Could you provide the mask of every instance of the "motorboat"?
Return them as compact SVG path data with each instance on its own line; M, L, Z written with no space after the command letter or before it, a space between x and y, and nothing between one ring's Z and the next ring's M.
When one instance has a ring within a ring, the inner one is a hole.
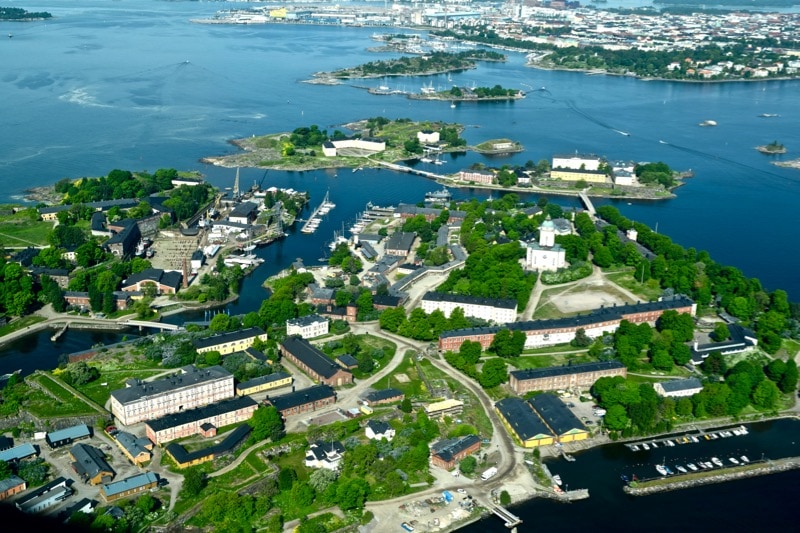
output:
M740 458L740 459L742 462L742 463L746 464L750 462L749 458L745 455L742 455Z
M682 473L686 473L688 472L686 468L684 466L680 465L676 465L676 469L680 472Z
M739 460L734 457L730 457L729 460L732 464L737 465L741 464L740 463Z
M667 475L668 471L664 465L655 465L656 470L657 470L660 475L665 476Z
M723 466L723 462L718 458L716 457L712 457L711 460L711 462L715 465L719 467L721 467Z
M650 447L647 443L643 443L642 446L643 449L645 450L649 450L650 448Z
M559 475L555 475L553 476L553 480L557 485L561 486L562 484L562 480Z
M700 469L693 463L688 463L687 466L690 470L694 471L698 471Z

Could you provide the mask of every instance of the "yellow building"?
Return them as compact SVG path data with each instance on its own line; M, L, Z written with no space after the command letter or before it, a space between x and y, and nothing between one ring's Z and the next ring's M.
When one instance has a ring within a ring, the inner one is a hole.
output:
M285 19L287 16L287 9L284 7L276 9L273 9L269 11L269 16L270 18L279 19Z
M555 437L536 415L527 403L517 397L508 397L494 404L496 411L510 433L515 436L522 446L526 448L549 445L555 443Z
M605 172L597 171L564 169L552 169L550 173L550 178L566 181L578 181L583 180L589 183L605 183L609 180Z
M581 422L558 397L552 394L541 394L533 397L528 402L536 413L557 438L560 443L566 443L588 439L589 433Z
M235 352L244 350L251 347L256 339L266 341L268 337L264 331L257 327L254 327L227 333L223 333L200 339L193 340L193 345L198 353L204 353L213 351L217 351L222 355L228 355Z
M464 402L459 400L451 399L450 399L439 402L435 402L424 407L425 411L429 418L436 418L447 415L456 414L460 414L463 410Z
M293 377L289 374L284 372L279 372L242 382L235 386L237 396L250 395L269 390L291 385L293 381Z

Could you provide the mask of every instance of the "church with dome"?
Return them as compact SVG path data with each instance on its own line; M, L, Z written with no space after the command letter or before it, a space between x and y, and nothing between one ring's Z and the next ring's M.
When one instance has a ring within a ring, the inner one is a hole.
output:
M559 244L555 243L556 229L554 222L548 216L539 229L539 237L538 242L534 241L525 243L526 255L524 259L523 268L528 271L554 271L567 266L566 257L566 252Z

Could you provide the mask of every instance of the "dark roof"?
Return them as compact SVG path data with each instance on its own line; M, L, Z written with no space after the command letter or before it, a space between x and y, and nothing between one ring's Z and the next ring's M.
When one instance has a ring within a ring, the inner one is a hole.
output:
M91 436L91 432L89 428L86 424L77 424L77 425L47 433L46 438L48 443L54 443L66 440L72 440L89 437Z
M172 214L174 213L173 209L165 205L163 203L171 198L164 196L150 196L144 199L150 206L154 210L160 213L167 213ZM193 180L199 183L203 180Z
M128 219L117 223L124 226L122 230L115 234L104 243L105 246L121 243L125 246L130 246L136 241L138 241L141 235L139 228L135 221L131 219Z
M368 260L371 260L378 256L377 252L369 242L364 241L360 241L360 247L362 255Z
M234 342L263 335L264 331L258 327L253 327L249 328L231 332L217 334L207 337L193 340L192 342L196 349L200 349L218 345L220 344Z
M223 441L218 444L202 449L190 452L186 450L183 446L174 442L169 444L164 448L181 464L211 455L215 457L231 451L245 438L247 437L252 430L251 426L246 423L240 425L228 434Z
M292 319L287 320L287 325L297 326L301 327L308 326L315 323L322 322L327 322L328 319L317 314L312 314Z
M390 307L395 307L399 306L403 298L399 296L387 295L373 295L373 305L376 305Z
M523 442L540 435L553 436L551 432L532 410L528 404L521 399L516 397L509 397L497 402L495 406L505 419L511 426L517 435Z
M262 352L256 349L251 346L243 350L243 352L255 360L263 362L267 362L268 360L267 356Z
M234 398L205 406L166 415L162 417L146 422L146 425L156 432L171 428L180 426L205 419L257 405L257 402L248 396L239 396Z
M680 379L661 382L661 386L665 392L674 392L693 389L702 388L703 386L700 380L696 378L689 378L687 379Z
M147 397L157 396L167 392L184 388L230 376L230 372L218 365L201 370L191 365L182 368L180 374L174 375L148 382L134 381L133 385L112 391L111 395L123 405Z
M205 257L205 255L202 250L197 249L199 250L194 251L191 256L191 260L196 261L196 260L203 261Z
M99 448L81 443L71 447L70 453L74 459L72 465L77 473L85 478L93 478L99 474L104 473L110 473L113 477L114 471L107 462L103 453Z
M27 491L26 493L22 495L15 501L15 505L20 509L27 502L28 502L43 495L60 486L65 486L71 484L73 480L69 480L63 477L58 477L52 481L35 489Z
M601 321L620 320L629 314L652 311L675 309L693 304L692 300L684 296L678 296L673 298L665 299L658 301L632 304L616 305L609 307L603 307L593 310L586 314L560 318L530 321L523 321L510 323L500 326L494 326L446 331L440 334L440 338L454 337L495 333L501 329L505 329L525 331L532 331L557 328L579 328L594 324Z
M480 438L475 435L468 435L456 438L440 440L431 447L431 454L436 455L446 462L450 462L457 454L480 442Z
M31 266L33 258L39 255L41 250L37 248L30 247L17 251L12 257L12 261L19 263L23 266Z
M519 380L526 380L547 377L585 373L618 368L623 368L624 366L620 361L606 361L604 362L594 362L575 364L570 364L561 366L538 368L533 368L521 370L516 370L509 373Z
M65 269L53 268L39 267L35 267L30 269L31 274L37 276L46 275L52 277L64 277L69 275L69 271Z
M557 396L545 393L534 396L527 401L555 434L559 436L576 429L585 430L584 426L581 422Z
M91 218L90 229L93 231L107 231L105 226L106 218L105 214L101 212L94 212Z
M391 388L386 389L378 390L368 393L365 397L365 399L371 402L375 402L385 400L402 396L404 396L403 392L397 389Z
M152 483L157 483L159 478L158 474L151 472L143 472L115 482L102 485L102 491L107 497L119 494L125 494L126 492L144 487Z
M321 351L313 346L306 340L295 336L285 338L281 344L285 350L289 352L306 365L316 374L325 378L332 378L338 371L349 372L345 369L343 369Z
M131 286L142 281L152 281L178 290L182 279L182 273L175 271L166 271L161 269L149 268L135 274L133 274L123 282L123 287Z
M388 423L378 420L371 419L367 422L367 426L372 429L373 433L378 434L384 434L392 428Z
M423 296L423 300L438 302L449 302L488 306L499 308L514 309L517 307L517 301L512 299L505 299L478 297L469 295L444 293L429 291Z
M332 387L324 384L320 384L308 388L274 397L268 399L269 403L273 405L278 411L282 411L310 403L327 398L335 397L335 393Z
M242 390L265 384L283 380L292 376L285 372L278 372L269 375L258 377L235 385L237 390Z
M343 354L337 357L337 361L347 367L354 366L359 364L356 358L349 354Z
M123 431L119 431L114 437L121 446L131 454L134 458L143 452L150 453L146 446L151 445L149 439L142 437L138 437L131 433Z
M358 234L358 242L362 244L369 242L379 243L384 237L378 234L373 234L362 233Z
M0 436L0 450L3 450L8 449L13 447L13 440L12 438L1 435Z
M400 250L408 252L411 248L416 237L416 233L413 233L397 231L390 236L385 245L385 250Z
M245 202L238 205L233 209L229 215L229 217L249 217L253 212L257 210L257 204L250 202Z

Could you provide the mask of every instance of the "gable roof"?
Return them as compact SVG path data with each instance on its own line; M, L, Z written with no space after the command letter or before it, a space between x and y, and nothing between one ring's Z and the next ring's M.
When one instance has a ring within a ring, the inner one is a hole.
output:
M145 486L151 483L158 483L158 475L152 472L145 472L119 481L102 485L102 491L107 497L119 494Z
M401 390L393 388L388 388L369 392L365 397L365 399L371 402L375 402L403 396L405 395Z
M328 385L322 384L270 398L268 396L267 401L273 405L278 411L282 411L335 396L334 389Z
M222 415L231 412L250 407L257 406L257 402L248 396L238 396L233 398L204 406L169 414L153 420L147 421L146 425L156 432L162 431L166 429L180 426L208 418Z
M593 362L550 367L524 369L510 372L516 379L521 380L538 379L538 378L594 372L604 370L608 370L625 367L620 361L605 361L603 362Z
M549 428L537 417L528 404L521 399L516 397L508 397L497 402L495 406L520 439L524 442L530 439L541 436L552 437L553 435Z
M103 473L107 473L113 476L114 471L105 459L103 452L96 447L81 443L76 445L71 448L70 453L74 459L72 465L78 474L84 477L91 478Z
M61 441L67 439L78 439L91 436L90 430L86 424L80 424L52 432L47 433L46 438L48 442L52 443Z
M659 383L665 392L674 392L695 389L701 389L703 386L699 379L692 377L692 378L672 380L661 382Z
M457 454L471 447L480 442L480 438L475 435L468 435L460 437L440 440L431 447L431 454L437 456L448 463L454 459Z
M221 333L207 337L193 340L192 343L196 348L202 349L226 343L235 342L251 338L254 338L264 334L264 331L258 327L252 327L231 332Z
M313 372L322 377L327 378L331 378L338 372L350 372L344 369L311 344L306 340L295 336L285 338L281 345L295 357L309 367Z
M147 397L157 396L171 391L194 386L198 384L232 376L230 372L218 365L202 369L199 369L192 364L181 368L181 373L148 382L133 380L126 388L118 389L111 391L111 396L123 405Z
M552 394L538 394L527 401L547 425L558 436L565 434L573 430L577 429L585 431L585 427L582 423L559 398Z

